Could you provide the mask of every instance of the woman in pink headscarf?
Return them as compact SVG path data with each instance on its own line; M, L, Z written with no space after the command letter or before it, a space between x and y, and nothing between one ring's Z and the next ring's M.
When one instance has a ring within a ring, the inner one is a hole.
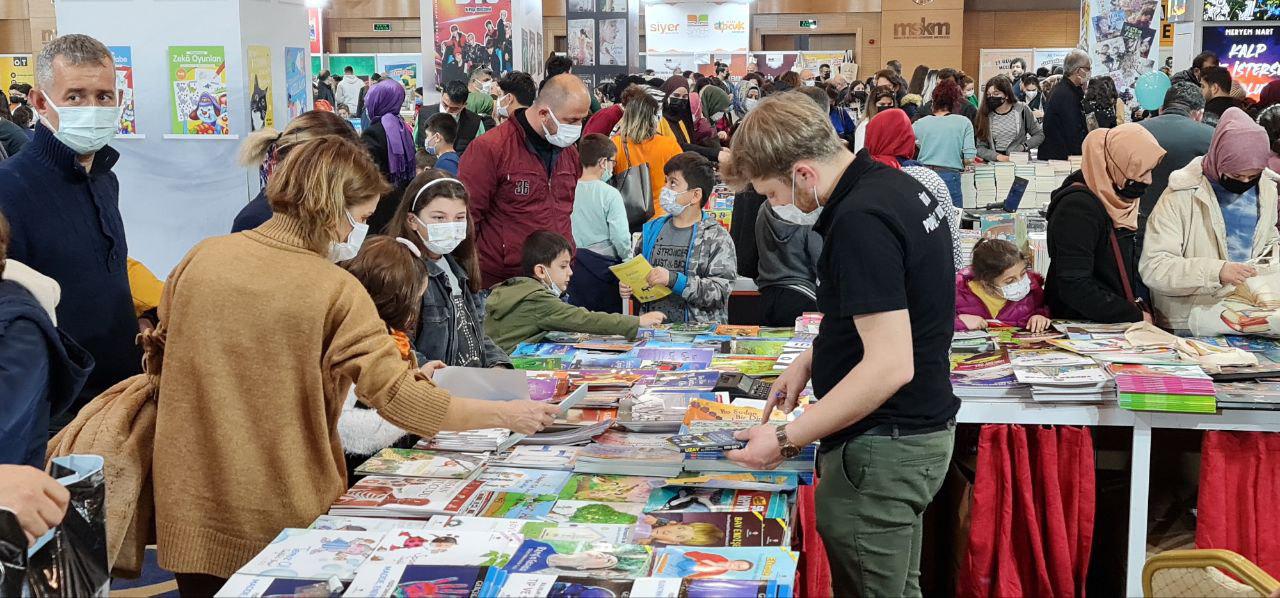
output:
M1269 252L1280 239L1277 230L1277 174L1266 167L1270 146L1267 132L1236 107L1224 112L1216 128L1208 153L1171 174L1168 186L1148 220L1140 269L1141 277L1151 291L1158 324L1167 328L1201 334L1229 333L1233 330L1218 330L1223 323L1221 308L1212 313L1220 299L1214 295L1225 286L1241 284L1258 273L1248 262ZM1237 333L1243 332L1244 323L1226 324Z

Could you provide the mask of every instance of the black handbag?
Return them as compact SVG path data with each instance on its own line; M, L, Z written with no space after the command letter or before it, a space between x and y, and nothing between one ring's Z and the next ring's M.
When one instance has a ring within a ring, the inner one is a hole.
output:
M628 149L628 142L624 135L622 139L622 148L630 168L613 177L612 184L621 194L626 212L630 231L634 233L640 231L642 226L653 217L655 212L651 187L650 169L647 163L636 164L631 161Z

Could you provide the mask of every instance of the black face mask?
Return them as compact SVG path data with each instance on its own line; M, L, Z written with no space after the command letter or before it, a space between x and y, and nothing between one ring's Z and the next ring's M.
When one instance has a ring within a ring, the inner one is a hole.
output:
M989 97L985 99L988 111L995 111L1001 107L1005 104L1005 98L999 97Z
M877 104L877 111L883 111L895 108L895 106L891 105L881 105Z
M667 106L666 110L669 116L676 117L687 117L690 113L690 104L688 99L669 98L667 102Z
M1142 197L1149 186L1149 184L1133 180L1126 180L1126 184L1122 187L1115 187L1118 194L1123 198L1130 200L1136 200Z
M1227 191L1234 194L1241 194L1256 186L1260 180L1260 176L1245 181L1241 181L1236 179L1225 177L1221 177L1218 183L1222 187Z

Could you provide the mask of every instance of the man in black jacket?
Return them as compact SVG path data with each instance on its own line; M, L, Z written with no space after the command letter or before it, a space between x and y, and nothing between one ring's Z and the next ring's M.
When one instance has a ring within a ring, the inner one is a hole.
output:
M1202 122L1215 128L1222 114L1229 108L1238 107L1249 113L1248 104L1231 96L1232 78L1230 71L1222 66L1205 67L1201 72L1201 79L1200 84L1205 100L1204 114Z
M484 133L485 129L480 117L466 108L469 91L467 83L457 80L446 83L440 103L423 106L417 118L415 140L415 146L420 149L424 148L426 133L426 122L435 112L452 114L459 121L458 134L454 144L455 150L460 156L464 155L466 149L472 140Z
M1198 86L1201 82L1202 69L1219 66L1219 61L1217 55L1211 51L1204 51L1195 57L1192 63L1192 67L1174 74L1171 78L1171 83L1175 85L1182 82L1186 82L1194 84Z
M1072 50L1064 60L1064 73L1062 79L1047 99L1044 110L1044 127L1045 139L1038 149L1038 158L1042 160L1064 160L1073 155L1080 155L1083 141L1088 131L1081 105L1084 92L1083 87L1090 78L1091 70L1091 61L1087 53L1080 50Z
M1184 82L1173 85L1167 92L1159 116L1142 120L1139 124L1148 130L1167 153L1152 173L1152 182L1141 199L1140 210L1140 219L1143 224L1167 186L1170 173L1185 167L1193 158L1206 154L1213 136L1214 128L1197 121L1205 106L1201 90L1190 83Z

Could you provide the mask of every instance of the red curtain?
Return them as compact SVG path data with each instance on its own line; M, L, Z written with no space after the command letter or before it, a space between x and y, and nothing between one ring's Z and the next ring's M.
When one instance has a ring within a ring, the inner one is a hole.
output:
M832 596L831 579L829 564L821 537L817 531L815 493L819 481L815 475L814 483L810 485L801 485L798 489L798 515L802 529L802 539L801 566L797 583L797 595L812 598Z
M974 485L969 543L957 585L958 595L977 597L1004 596L1084 596L1096 505L1093 442L1088 428L1005 425L983 425L979 439L976 477Z
M1202 549L1218 548L1232 550L1247 558L1274 576L1280 576L1280 515L1275 508L1280 496L1280 433L1209 431L1204 434L1200 475L1196 543Z

